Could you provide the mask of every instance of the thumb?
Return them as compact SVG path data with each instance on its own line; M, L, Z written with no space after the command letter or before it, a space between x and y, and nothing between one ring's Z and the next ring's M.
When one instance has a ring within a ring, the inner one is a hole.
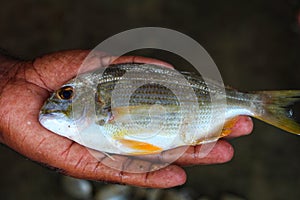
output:
M49 54L43 56L34 60L33 65L35 72L38 74L39 78L35 80L36 84L48 90L52 91L57 89L64 83L75 76L82 63L90 51L88 50L69 50L67 51L62 51Z
M46 55L41 57L34 60L33 65L34 68L39 77L35 80L35 84L39 85L50 91L56 90L63 84L72 78L76 76L79 71L82 73L102 66L106 66L111 63L115 64L124 63L143 63L154 64L166 67L172 68L172 65L162 61L154 59L136 56L125 56L119 57L109 56L102 52L93 51L92 54L90 50L70 50L66 51L62 51ZM81 65L83 67L81 70Z

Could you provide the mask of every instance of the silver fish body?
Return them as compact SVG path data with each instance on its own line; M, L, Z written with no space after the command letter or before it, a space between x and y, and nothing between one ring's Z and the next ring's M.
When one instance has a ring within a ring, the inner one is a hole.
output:
M299 100L300 91L288 91L258 92L244 93L224 87L216 81L204 80L198 75L176 71L172 69L150 64L135 64L131 63L113 65L105 69L100 69L93 72L82 74L66 83L47 100L41 110L40 121L42 125L53 132L66 137L94 150L120 154L151 154L186 145L195 145L215 141L221 137L230 134L230 129L234 126L235 118L239 115L246 115L258 118L285 130L296 134L300 133L299 125L292 120L286 107Z

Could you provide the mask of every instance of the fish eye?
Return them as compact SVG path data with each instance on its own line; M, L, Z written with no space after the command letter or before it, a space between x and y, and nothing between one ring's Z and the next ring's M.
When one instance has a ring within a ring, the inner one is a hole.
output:
M60 99L64 100L68 100L72 99L74 95L74 91L73 87L69 86L65 86L61 88L56 92L56 96Z

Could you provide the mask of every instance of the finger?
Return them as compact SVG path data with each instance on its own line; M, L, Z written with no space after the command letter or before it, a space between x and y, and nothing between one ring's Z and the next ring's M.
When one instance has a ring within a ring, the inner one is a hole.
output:
M216 143L212 143L203 145L178 147L178 148L173 149L165 151L159 154L148 155L138 156L137 158L151 161L152 162L168 163L172 163L183 166L190 165L213 164L225 163L231 160L233 156L234 152L233 147L229 143L224 140L220 140Z
M80 164L76 163L74 167L67 166L68 168L67 174L80 178L105 181L132 185L145 187L160 188L167 188L183 184L186 180L186 175L184 171L180 167L172 165L160 169L156 171L150 171L155 169L155 164L146 161L138 160L131 158L123 156L114 156L115 162L112 161L112 158L104 156L100 163L89 154L84 158L86 159L81 159ZM75 146L71 148L69 154L69 158L73 157L78 159L78 155L84 151L80 147L76 150L77 143L73 145ZM70 163L67 159L65 163Z
M192 146L189 147L175 162L175 164L183 166L190 165L195 165L214 164L218 164L227 162L231 160L234 154L234 150L232 146L227 142L223 140L219 140L218 142L214 144L213 149L212 146L208 146L208 148L202 145ZM166 152L162 155L164 161L165 160L170 160L174 154L173 150L171 150ZM176 152L175 150L175 154L176 156Z
M234 150L232 146L227 142L223 140L219 140L214 146L208 154L207 153L205 149L202 149L203 145L192 146L187 149L184 153L175 163L176 164L183 166L189 165L218 164L227 162L231 160L234 154ZM165 156L167 160L168 158L172 152L168 152Z
M251 118L247 116L239 116L238 120L232 129L232 130L231 134L225 137L226 138L228 139L238 137L247 135L251 133L253 129L253 122Z

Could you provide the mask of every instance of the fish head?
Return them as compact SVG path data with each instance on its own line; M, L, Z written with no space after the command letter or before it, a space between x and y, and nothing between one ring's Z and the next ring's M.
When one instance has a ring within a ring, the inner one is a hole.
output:
M91 120L89 115L90 105L91 98L88 98L89 88L85 85L77 84L74 82L69 82L61 87L50 96L45 102L40 111L39 120L42 125L49 130L62 136L67 137L71 139L75 137L81 129L87 127Z

